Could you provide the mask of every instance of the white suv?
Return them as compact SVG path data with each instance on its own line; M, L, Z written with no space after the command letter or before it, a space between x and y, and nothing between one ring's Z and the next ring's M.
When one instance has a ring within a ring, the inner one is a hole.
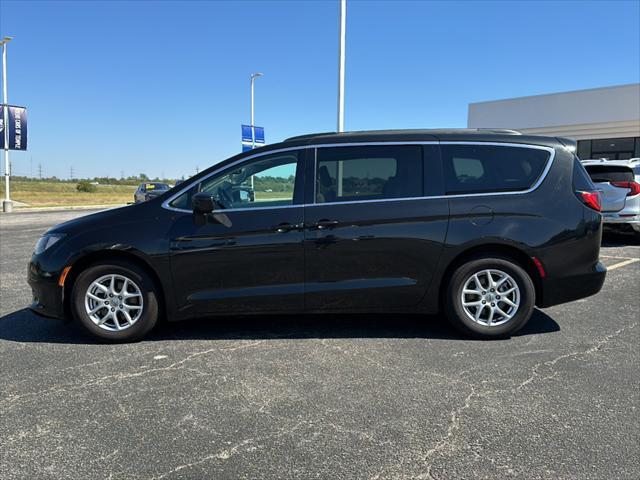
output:
M640 235L640 158L633 158L628 160L582 160L583 165L589 174L593 182L602 193L602 211L604 224L613 225L630 225L636 233Z

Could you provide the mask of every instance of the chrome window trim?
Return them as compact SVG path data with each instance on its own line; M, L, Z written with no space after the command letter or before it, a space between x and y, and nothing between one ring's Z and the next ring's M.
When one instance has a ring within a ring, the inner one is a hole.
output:
M409 201L419 200L457 198L478 197L512 195L521 195L530 193L537 189L546 178L553 164L555 157L555 148L537 145L518 143L471 141L414 141L394 142L360 142L304 145L273 150L266 152L260 152L238 160L222 168L215 170L198 180L199 183L214 175L222 172L244 162L263 156L285 152L299 150L314 149L314 177L317 170L317 150L321 148L387 145L484 145L527 148L545 150L550 154L546 165L538 179L530 188L523 190L496 192L488 192L461 194L449 194L434 196L407 197L380 199L358 200L339 202L316 203L316 179L314 178L314 194L313 199L314 203L306 204L240 208L225 209L219 212L245 211L319 206L382 202ZM192 210L175 208L170 206L170 202L197 184L194 182L177 192L162 203L162 207L168 210L185 213L192 213Z

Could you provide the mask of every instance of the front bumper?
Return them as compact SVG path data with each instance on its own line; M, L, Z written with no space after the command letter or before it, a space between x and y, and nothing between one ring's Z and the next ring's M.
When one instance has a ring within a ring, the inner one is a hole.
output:
M51 318L61 319L65 319L64 304L64 290L57 283L59 276L40 271L37 265L33 261L29 263L28 272L28 282L32 291L32 302L29 307L33 311L39 315Z
M597 262L589 272L583 274L564 277L544 278L541 281L541 287L542 299L536 304L543 308L569 302L594 295L600 291L604 283L607 270L603 263Z

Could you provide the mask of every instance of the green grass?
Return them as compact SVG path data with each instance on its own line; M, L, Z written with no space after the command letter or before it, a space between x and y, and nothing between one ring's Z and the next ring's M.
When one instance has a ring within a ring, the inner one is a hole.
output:
M293 194L291 191L287 192L267 192L255 191L255 201L277 200L284 199L288 199L292 198Z
M78 192L76 188L77 183L65 182L30 181L12 181L10 185L11 198L32 207L74 206L91 205L107 205L124 204L133 201L133 196L136 186L128 185L97 185L97 191L92 193ZM0 192L4 198L4 183L1 184Z

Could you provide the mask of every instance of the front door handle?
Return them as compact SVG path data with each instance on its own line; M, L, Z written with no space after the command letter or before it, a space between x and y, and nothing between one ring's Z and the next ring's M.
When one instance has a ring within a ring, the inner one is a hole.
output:
M310 228L319 230L323 230L332 228L336 226L339 222L335 220L331 220L323 219L310 226Z

